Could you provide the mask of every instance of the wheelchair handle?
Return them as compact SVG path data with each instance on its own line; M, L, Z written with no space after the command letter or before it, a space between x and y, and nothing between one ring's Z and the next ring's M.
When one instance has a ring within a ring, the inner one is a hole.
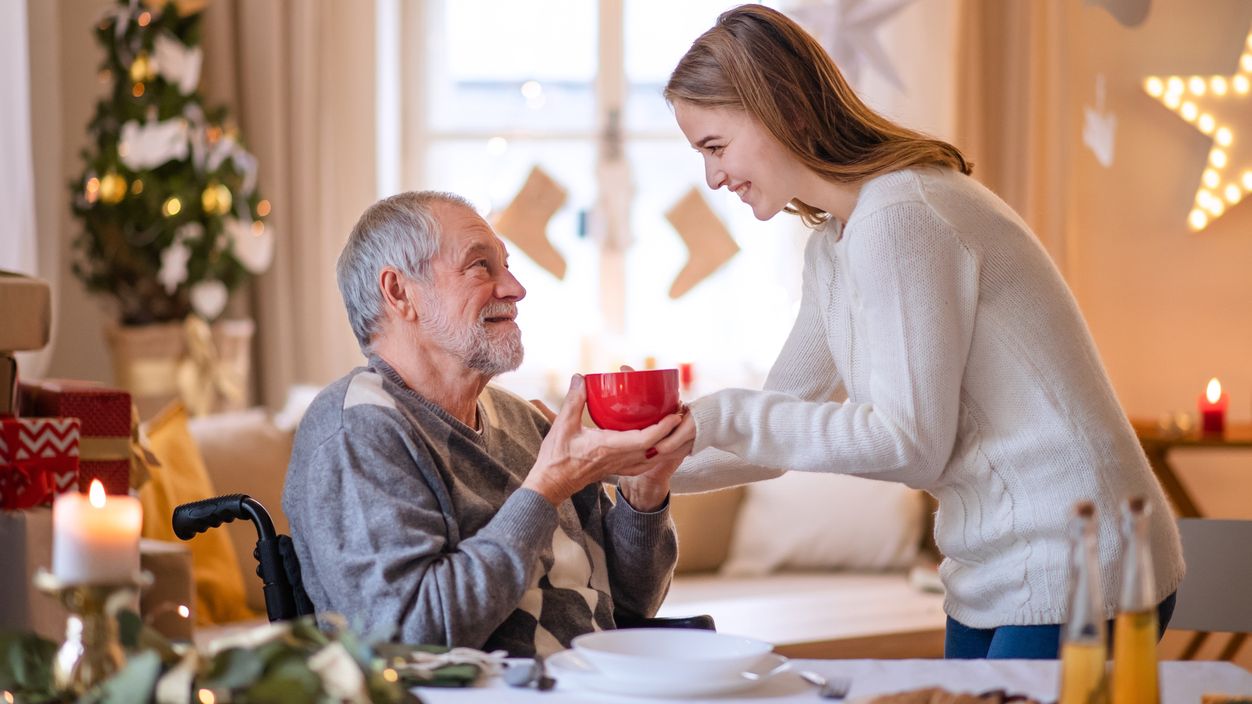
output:
M254 499L244 494L232 494L181 505L174 510L172 524L176 536L183 540L189 540L198 534L225 523L242 518L248 518L254 523L260 540L271 540L277 537L272 520L262 505Z

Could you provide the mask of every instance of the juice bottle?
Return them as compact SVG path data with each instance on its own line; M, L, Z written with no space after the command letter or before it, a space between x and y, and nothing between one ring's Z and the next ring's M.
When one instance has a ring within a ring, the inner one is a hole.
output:
M1125 549L1118 612L1115 619L1113 645L1112 704L1159 704L1157 645L1157 611L1153 565L1147 533L1150 507L1144 498L1137 497L1129 500L1123 508L1122 530Z
M1109 698L1106 664L1107 657L1105 615L1098 556L1098 535L1094 503L1083 501L1075 505L1075 514L1070 525L1070 570L1067 621L1062 630L1060 655L1061 665L1059 704L1108 704Z

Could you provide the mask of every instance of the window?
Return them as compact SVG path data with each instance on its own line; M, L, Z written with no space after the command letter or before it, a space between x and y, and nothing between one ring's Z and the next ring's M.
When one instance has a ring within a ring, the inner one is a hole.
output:
M701 161L681 135L660 91L682 52L732 3L722 0L531 0L432 0L403 6L421 17L404 27L421 27L415 79L407 82L415 108L399 128L416 147L406 153L413 162L403 187L447 189L467 196L485 213L506 207L536 164L564 188L568 198L547 224L547 236L568 264L563 281L543 270L510 241L511 267L528 291L519 315L527 354L523 367L499 382L522 395L560 400L571 372L605 371L623 363L641 366L649 356L661 367L694 362L698 380L709 387L759 386L791 326L799 297L802 249L807 233L796 218L783 217L761 224L733 195L706 189ZM669 299L670 284L686 262L686 247L663 213L696 186L740 245L740 253L680 299Z

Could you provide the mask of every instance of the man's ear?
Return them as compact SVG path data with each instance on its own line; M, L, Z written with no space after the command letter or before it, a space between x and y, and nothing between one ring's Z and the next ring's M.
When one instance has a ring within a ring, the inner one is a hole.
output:
M395 268L389 266L383 268L379 274L379 285L385 307L391 317L412 322L418 319L418 312L417 288L412 281Z

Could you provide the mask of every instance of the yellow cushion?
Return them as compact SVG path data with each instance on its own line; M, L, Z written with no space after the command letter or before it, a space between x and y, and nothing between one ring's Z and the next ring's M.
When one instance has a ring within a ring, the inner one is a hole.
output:
M165 408L145 425L151 447L161 464L139 492L143 507L143 537L176 542L171 523L172 509L181 504L209 498L216 495L195 442L188 430L186 409L178 401ZM244 583L233 546L225 529L211 529L188 542L191 553L193 578L195 586L194 613L198 626L252 618L255 614L246 606Z

